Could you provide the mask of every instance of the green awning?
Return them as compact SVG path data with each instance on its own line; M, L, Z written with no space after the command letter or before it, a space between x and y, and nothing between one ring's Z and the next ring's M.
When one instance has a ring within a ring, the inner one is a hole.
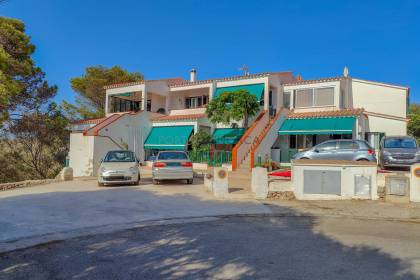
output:
M284 135L291 135L314 134L352 134L355 122L355 117L334 117L332 118L319 118L297 119L286 119L282 125L279 130L279 134Z
M262 83L258 84L254 84L238 86L225 87L217 88L215 92L213 97L217 97L223 93L224 92L231 92L239 90L247 90L250 94L255 95L258 101L263 100L264 84Z
M244 133L244 129L242 128L221 128L215 130L212 137L215 144L236 144L240 139Z
M153 127L145 142L144 147L145 149L168 150L186 150L187 148L188 141L193 131L194 127L192 126L164 126L160 127Z
M121 93L119 94L111 94L108 96L119 97L129 97L133 94L131 93Z

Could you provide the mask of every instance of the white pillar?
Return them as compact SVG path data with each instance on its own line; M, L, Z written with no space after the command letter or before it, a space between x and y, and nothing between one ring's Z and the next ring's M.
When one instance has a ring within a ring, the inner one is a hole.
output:
M169 115L170 102L171 94L170 96L169 91L167 95L165 98L165 114Z
M105 115L108 115L109 113L109 102L108 98L109 100L109 96L106 92L105 103Z
M420 202L420 164L417 163L417 164L412 165L410 169L410 201L415 202Z
M213 97L213 95L217 87L217 83L214 81L210 84L209 91L209 101L211 101Z
M264 110L268 110L269 108L269 89L270 91L269 80L267 76L264 89Z
M146 84L144 84L141 91L142 93L142 99L141 106L141 110L146 111L147 107L147 91Z

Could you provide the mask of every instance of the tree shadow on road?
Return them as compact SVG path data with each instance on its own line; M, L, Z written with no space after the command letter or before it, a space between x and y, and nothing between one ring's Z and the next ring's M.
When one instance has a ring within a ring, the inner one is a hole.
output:
M420 279L410 272L412 265L370 246L347 246L313 230L317 223L317 217L289 217L249 216L247 217L222 217L212 221L146 227L105 234L75 238L60 242L12 252L0 255L0 279L382 279ZM279 213L285 209L276 209Z

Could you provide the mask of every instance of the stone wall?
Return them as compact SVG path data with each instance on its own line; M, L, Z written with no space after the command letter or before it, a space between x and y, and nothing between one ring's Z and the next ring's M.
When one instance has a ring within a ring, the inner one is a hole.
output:
M60 179L44 179L42 180L28 180L19 182L7 183L0 184L0 191L12 190L13 189L29 187L40 185L53 183L63 181Z

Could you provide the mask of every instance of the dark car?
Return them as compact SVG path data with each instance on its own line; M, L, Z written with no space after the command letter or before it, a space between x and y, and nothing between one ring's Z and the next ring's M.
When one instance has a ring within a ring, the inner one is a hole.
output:
M379 156L381 169L385 169L387 167L407 167L415 163L420 162L420 151L418 145L415 138L408 136L389 136L382 139L380 146L380 152Z
M300 152L294 155L292 159L327 159L340 160L363 161L370 161L377 162L375 151L366 141L362 140L330 140L319 144L313 147L308 150Z

